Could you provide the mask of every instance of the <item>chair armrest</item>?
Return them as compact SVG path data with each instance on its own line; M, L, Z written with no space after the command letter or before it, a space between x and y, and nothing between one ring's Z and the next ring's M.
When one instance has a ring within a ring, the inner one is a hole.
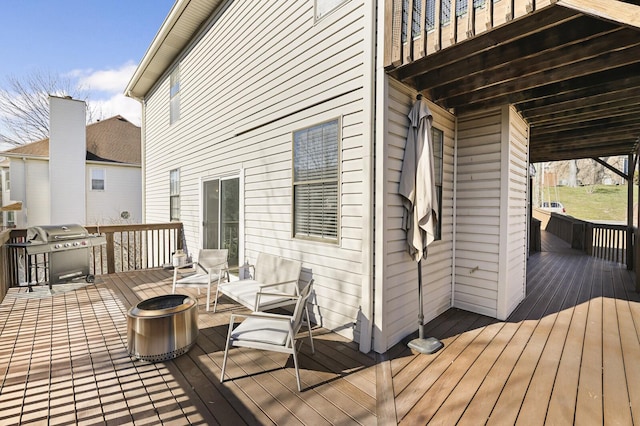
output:
M193 268L197 263L198 262L189 262L182 265L173 268L177 270L189 268Z
M220 264L212 266L208 269L197 261L196 261L192 263L200 268L203 272L208 274L210 270L214 270L216 269L218 270L218 274L222 274L223 270L228 272L228 267L225 262Z
M295 290L295 295L299 297L300 291L300 290L298 286L298 280L289 280L291 281L286 281L275 283L263 285L261 285L259 292L262 292L263 289L267 289L274 287L281 286L289 284L293 284L293 286ZM288 293L289 297L290 296L294 294Z
M236 318L247 318L251 317L273 319L285 321L291 321L292 316L288 315L272 313L264 312L253 312L248 314L238 313L232 313L230 317L230 325L234 323Z
M177 280L178 275L179 273L181 277L192 275L196 273L197 273L197 266L195 262L190 262L183 265L177 267L173 267L173 271L174 281Z
M283 293L275 293L258 291L256 294L255 312L260 305L260 298L262 295L275 296L280 297L283 299L290 299L294 304L300 297L300 296Z

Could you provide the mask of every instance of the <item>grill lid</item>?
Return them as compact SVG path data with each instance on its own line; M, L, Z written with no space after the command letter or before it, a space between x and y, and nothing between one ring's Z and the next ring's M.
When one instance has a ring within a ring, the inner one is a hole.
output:
M74 239L87 238L89 235L88 231L82 226L78 224L67 224L65 225L57 225L35 226L27 229L27 241L35 243L47 243L55 241L69 240Z

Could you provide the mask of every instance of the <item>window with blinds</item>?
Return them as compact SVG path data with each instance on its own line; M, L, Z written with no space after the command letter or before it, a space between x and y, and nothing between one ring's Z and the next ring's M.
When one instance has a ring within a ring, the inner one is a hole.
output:
M179 169L174 169L170 171L170 220L180 220L180 176Z
M91 171L91 191L105 191L106 170L101 168L100 169L92 168Z
M294 196L293 209L293 228L294 237L336 242L338 238L339 186L339 119L331 121L297 131L293 135L293 192Z

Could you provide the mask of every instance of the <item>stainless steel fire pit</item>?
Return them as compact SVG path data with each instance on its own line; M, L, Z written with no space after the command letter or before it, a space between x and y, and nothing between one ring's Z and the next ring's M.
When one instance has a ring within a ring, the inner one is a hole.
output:
M187 352L196 341L198 334L198 316L197 301L190 296L175 294L169 294L148 299L140 302L129 310L127 315L128 337L128 350L131 355L139 359L155 362L173 359Z

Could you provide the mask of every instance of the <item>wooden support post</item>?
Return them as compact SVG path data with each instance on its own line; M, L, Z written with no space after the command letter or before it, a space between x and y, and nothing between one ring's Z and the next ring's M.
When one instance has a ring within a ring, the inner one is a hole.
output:
M110 274L115 273L115 265L114 234L113 232L106 233L106 237L107 259L107 273Z
M633 156L629 154L628 159L627 176L628 196L627 206L628 204L627 215L626 250L627 254L626 256L627 270L634 270L634 264L633 227L633 216L634 212L633 199L633 177L635 168L635 164L633 162Z

